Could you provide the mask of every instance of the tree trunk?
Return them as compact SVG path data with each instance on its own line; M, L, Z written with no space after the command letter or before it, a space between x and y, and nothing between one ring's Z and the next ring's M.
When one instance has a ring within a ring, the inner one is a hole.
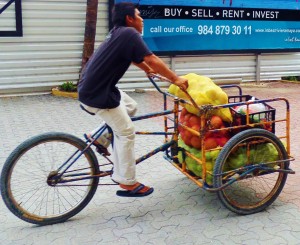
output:
M82 61L81 69L83 69L89 59L92 55L94 51L95 40L96 32L97 17L98 5L98 0L87 0L86 19L84 42L83 50Z

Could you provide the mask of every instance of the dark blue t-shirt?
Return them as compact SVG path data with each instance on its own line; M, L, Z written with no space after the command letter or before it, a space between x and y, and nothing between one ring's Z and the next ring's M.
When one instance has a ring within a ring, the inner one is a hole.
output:
M104 109L117 107L120 103L120 94L116 86L119 81L127 70L132 62L141 63L145 56L152 54L152 53L144 42L139 32L137 32L134 28L128 27L115 27L108 35L106 39L95 52L87 63L82 73L78 87L79 101L89 106Z

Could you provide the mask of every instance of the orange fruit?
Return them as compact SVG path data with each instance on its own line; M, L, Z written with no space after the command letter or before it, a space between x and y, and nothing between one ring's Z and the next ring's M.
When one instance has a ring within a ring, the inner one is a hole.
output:
M210 137L208 138L206 138L204 142L205 149L207 150L215 148L219 145L218 144L216 140L216 138Z
M179 117L180 121L184 119L184 116L189 112L184 108L183 108L180 114L180 119Z
M215 137L216 133L209 131L207 131L205 135L205 138L211 138Z
M200 125L192 125L192 127L191 128L198 132L200 131Z
M182 112L183 116L188 113L187 109L186 108L182 108L181 114Z
M190 131L186 130L184 130L185 132L184 133L186 138L191 138L193 135Z
M190 142L193 147L199 149L201 149L201 141L200 137L194 136L192 137Z
M215 129L219 129L224 126L223 122L221 117L215 115L213 116L212 117L210 121L211 128Z
M193 126L194 125L199 125L200 123L200 118L194 115L192 115L189 119L189 125Z
M218 145L222 147L228 142L229 138L222 136L224 137L220 137L217 139Z
M190 117L194 114L191 114L189 113L185 115L183 121L184 123L185 121L185 125L189 125L189 121Z
M181 137L185 144L189 146L192 146L190 140L191 138L186 137L186 135L184 134L182 134Z

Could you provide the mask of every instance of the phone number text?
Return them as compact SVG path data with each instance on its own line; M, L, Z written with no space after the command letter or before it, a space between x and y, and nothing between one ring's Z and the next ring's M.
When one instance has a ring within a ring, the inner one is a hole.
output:
M209 25L199 25L198 28L198 35L251 35L252 33L252 26L245 26L235 25L231 26L227 25L215 25L217 26Z

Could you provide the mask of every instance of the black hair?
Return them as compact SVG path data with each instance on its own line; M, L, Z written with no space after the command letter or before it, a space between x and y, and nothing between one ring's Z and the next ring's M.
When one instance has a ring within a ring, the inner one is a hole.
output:
M115 4L112 10L112 22L114 26L126 26L126 17L127 15L133 17L134 19L135 15L135 9L139 6L135 4L130 2L122 2L120 3Z

